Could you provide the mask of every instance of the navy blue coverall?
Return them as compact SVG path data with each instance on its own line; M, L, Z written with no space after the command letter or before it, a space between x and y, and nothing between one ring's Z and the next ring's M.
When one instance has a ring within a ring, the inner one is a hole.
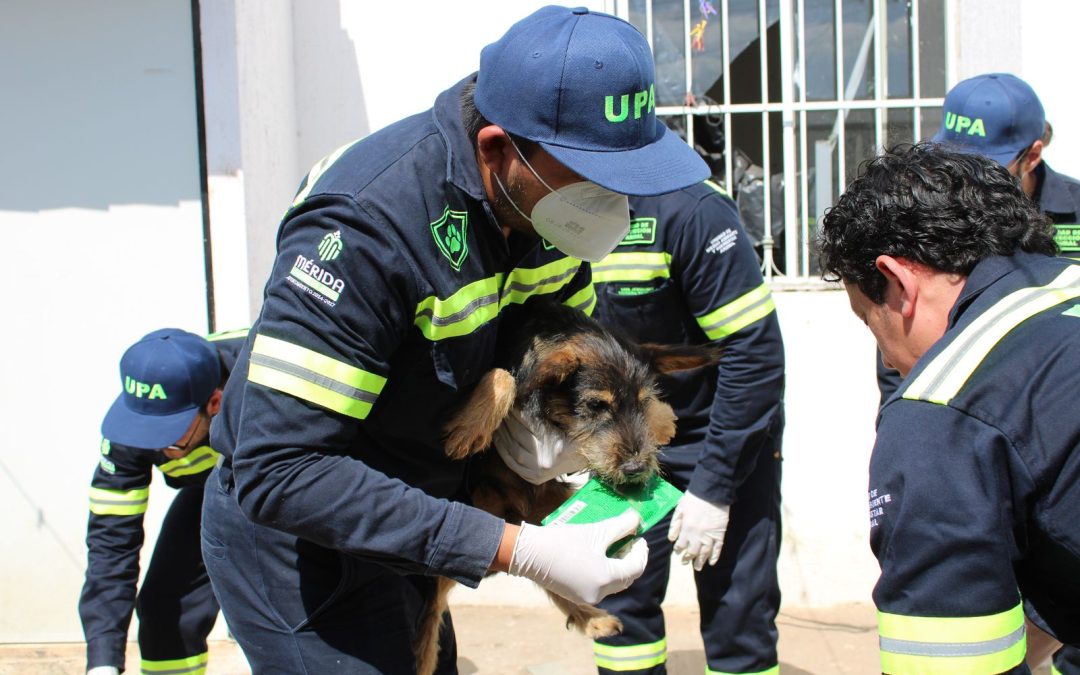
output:
M882 406L870 468L869 510L872 548L883 570L873 593L878 612L883 673L1029 672L1025 664L1024 616L1065 644L1080 645L1080 424L1074 393L1080 389L1080 261L1019 252L1011 257L990 257L975 266L950 314L946 333L916 364L897 392Z
M499 321L536 298L555 299L591 312L595 299L588 266L536 241L502 234L487 202L473 147L461 123L461 89L470 78L439 95L433 109L398 122L328 156L307 177L278 231L277 254L260 314L237 368L245 375L229 382L222 411L213 422L212 440L225 457L206 490L202 549L227 621L256 673L413 672L412 647L422 606L438 574L475 587L489 569L503 533L504 521L459 501L468 463L448 460L443 451L443 426L470 389L493 365ZM457 670L450 622L443 641L441 671Z
M219 612L202 559L199 533L204 484L219 455L209 445L196 448L180 459L170 460L161 450L131 448L102 439L100 459L90 486L90 512L87 531L88 565L79 603L79 611L87 644L87 668L112 665L123 670L128 629L133 610L138 611L141 666L143 673L204 673L207 661L207 639ZM140 552L144 539L143 521L154 467L160 470L167 485L178 490L163 521L143 584L136 595ZM230 374L248 331L244 330L207 336L219 352L224 376Z
M671 344L716 344L723 350L719 366L662 378L661 390L678 417L676 436L662 454L662 472L678 487L712 503L732 505L724 546L718 563L695 573L708 673L772 673L778 670L775 620L780 601L776 567L780 541L781 440L783 425L784 352L772 295L762 277L752 243L742 227L735 203L709 181L659 197L631 197L631 231L611 255L592 267L597 293L596 319L638 341ZM601 606L619 617L625 626L621 635L600 640L594 646L599 672L664 673L667 643L661 606L666 590L673 544L666 539L670 515L646 533L650 556L646 572L630 588L601 602Z

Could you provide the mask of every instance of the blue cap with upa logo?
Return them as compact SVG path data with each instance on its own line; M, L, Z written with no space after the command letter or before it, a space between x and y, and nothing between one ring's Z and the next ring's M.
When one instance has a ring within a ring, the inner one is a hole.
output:
M948 92L944 100L942 125L932 140L956 151L983 155L1005 166L1009 165L1021 152L1043 136L1045 125L1044 108L1032 88L1018 77L1005 73L992 73L977 76L961 81Z
M537 143L563 165L600 186L624 195L655 195L673 191L700 182L711 175L707 166L692 148L658 120L655 113L654 62L648 43L638 30L620 18L582 8L545 6L512 26L502 38L482 49L475 98L476 109L489 121L516 135Z
M179 329L168 328L151 332L126 350L120 361L120 372L123 390L106 415L101 426L102 435L112 442L143 449L157 449L164 448L180 440L201 407L206 404L221 381L221 365L217 351L211 343L199 336Z

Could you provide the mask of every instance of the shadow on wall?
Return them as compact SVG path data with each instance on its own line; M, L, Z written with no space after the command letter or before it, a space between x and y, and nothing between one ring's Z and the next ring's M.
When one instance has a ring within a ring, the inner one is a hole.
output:
M199 199L199 188L190 0L163 0L151 3L90 3L18 0L5 4L0 29L0 62L20 65L0 69L0 91L6 93L0 111L0 128L5 130L0 163L0 209L26 211L65 208L105 209L116 204L174 205L182 201Z
M293 5L296 108L298 135L298 157L300 174L304 174L318 161L342 145L361 138L371 132L355 45L342 23L340 0L306 0Z

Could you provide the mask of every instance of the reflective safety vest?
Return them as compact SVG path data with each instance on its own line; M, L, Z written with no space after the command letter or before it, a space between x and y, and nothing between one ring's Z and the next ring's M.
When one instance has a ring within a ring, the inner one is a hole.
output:
M1080 642L1080 424L1075 395L1080 389L1080 262L1024 253L984 260L972 271L952 312L946 334L917 363L897 394L882 407L870 473L869 511L872 547L883 569L873 595L878 608L882 671L888 673L999 673L1021 666L1025 653L1024 615L1064 642Z

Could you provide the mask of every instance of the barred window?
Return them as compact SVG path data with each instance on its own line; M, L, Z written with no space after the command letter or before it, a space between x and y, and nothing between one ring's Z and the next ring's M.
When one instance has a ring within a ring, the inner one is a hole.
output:
M710 166L714 177L736 200L746 228L757 247L766 277L783 276L793 280L818 274L812 243L818 218L857 173L858 165L886 146L930 137L939 126L949 64L949 0L615 0L615 11L635 25L650 40L656 63L656 102L658 115L696 149Z

